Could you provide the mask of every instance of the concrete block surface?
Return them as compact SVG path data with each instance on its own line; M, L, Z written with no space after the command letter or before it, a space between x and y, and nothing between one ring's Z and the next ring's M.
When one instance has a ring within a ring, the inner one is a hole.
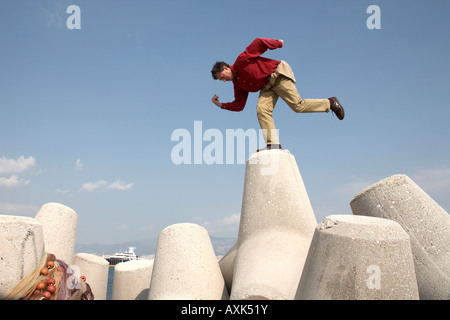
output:
M29 273L35 269L41 262L45 255L45 246L42 225L35 219L27 217L4 215L0 215L0 300L17 284Z
M295 295L314 230L317 223L295 158L288 150L265 150L252 155L246 163L245 179L240 224L234 264L232 285L230 299L293 299Z
M150 286L148 299L153 300L213 300L228 299L229 295L212 245L208 233L206 229L196 224L188 223L180 223L169 226L160 232L158 239Z
M112 291L112 300L147 300L148 296L153 267L154 260L141 259L118 263L114 268L114 275Z
M410 236L415 265L420 297L421 299L444 300L450 299L450 215L412 180L407 175L393 175L365 189L355 196L350 203L353 214L384 218L398 222Z
M418 299L418 292L414 266L409 237L399 224L393 221L379 218L347 215L331 215L326 218L316 227L314 235L297 292L296 299L315 300L404 300Z
M95 300L106 300L107 288L109 265L108 261L102 257L93 254L85 253L77 253L74 260L74 264L69 266L75 271L75 275L79 271L81 276L85 276L87 282L91 288L92 292L94 295ZM77 267L79 270L76 270Z
M74 210L62 204L56 203L47 203L41 207L35 218L41 223L43 228L46 251L55 255L59 259L63 260L68 264L73 264L74 260L74 252L78 217Z

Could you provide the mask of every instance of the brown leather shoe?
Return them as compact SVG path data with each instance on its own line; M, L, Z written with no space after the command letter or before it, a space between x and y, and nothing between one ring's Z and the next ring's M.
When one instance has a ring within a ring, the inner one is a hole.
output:
M329 98L331 110L332 110L339 120L343 120L345 115L344 109L337 98L335 97L331 97L333 98Z
M268 144L265 148L261 149L258 149L257 152L258 152L271 149L282 149L281 145L279 144Z

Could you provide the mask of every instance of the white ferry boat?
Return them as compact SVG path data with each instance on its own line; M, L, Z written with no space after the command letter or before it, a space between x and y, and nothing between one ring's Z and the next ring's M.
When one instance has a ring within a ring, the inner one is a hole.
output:
M123 252L125 253L119 252L118 252L113 255L107 256L103 256L103 258L104 258L109 262L110 266L113 266L121 262L124 262L134 260L138 260L141 258L134 253L135 247L129 247L128 251Z

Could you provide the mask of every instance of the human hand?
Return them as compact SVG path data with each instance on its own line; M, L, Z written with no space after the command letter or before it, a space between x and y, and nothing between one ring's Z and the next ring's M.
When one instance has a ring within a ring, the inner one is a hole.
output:
M281 46L285 45L284 44L284 41L281 39L277 40L280 42L281 42Z
M222 103L220 103L218 99L220 98L216 95L215 94L211 100L214 104L220 108L222 108Z

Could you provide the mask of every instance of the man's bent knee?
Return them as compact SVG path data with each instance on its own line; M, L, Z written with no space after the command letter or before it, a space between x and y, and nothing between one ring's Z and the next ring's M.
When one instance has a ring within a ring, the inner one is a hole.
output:
M299 99L299 102L295 104L292 108L294 111L298 113L302 113L306 111L307 109L307 105L304 100L305 99Z

